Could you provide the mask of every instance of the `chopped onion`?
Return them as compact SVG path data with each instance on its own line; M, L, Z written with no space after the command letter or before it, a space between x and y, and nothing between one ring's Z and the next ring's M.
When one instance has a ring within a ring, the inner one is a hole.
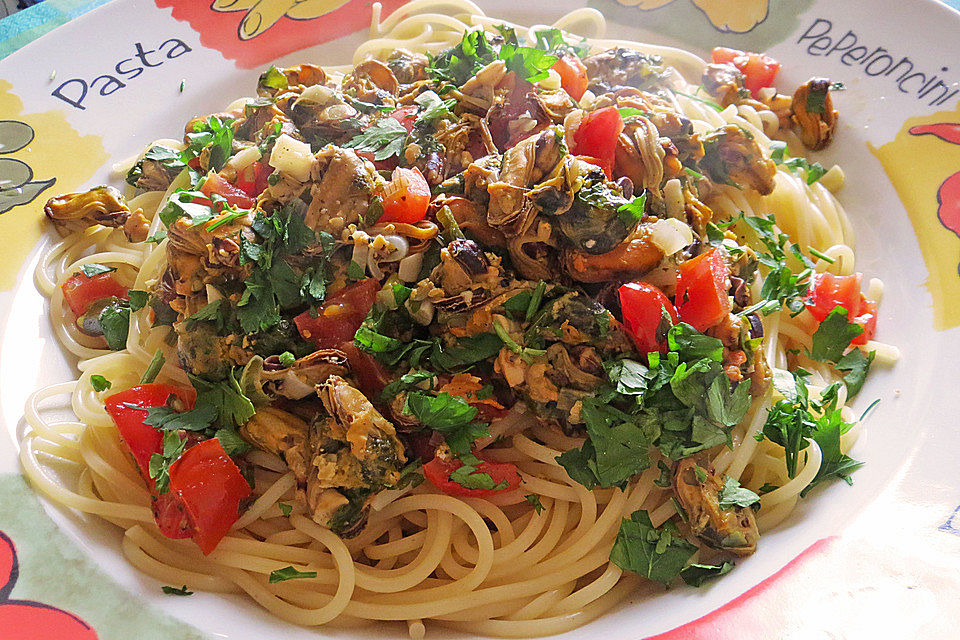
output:
M239 173L260 159L262 154L257 146L250 146L240 151L226 163Z
M369 246L365 240L355 240L352 256L352 261L364 268L368 264L369 250Z
M547 77L537 82L537 85L546 90L559 90L562 85L561 78L558 72L551 68L547 72Z
M672 255L693 242L693 234L691 228L685 223L674 218L665 218L652 223L650 227L650 237L652 242L662 250L665 256Z
M400 260L398 267L398 277L405 282L412 282L416 281L420 271L423 257L423 253L419 253L406 256Z
M217 301L223 299L224 296L213 286L207 283L206 287L207 303L209 304Z
M287 369L282 380L282 390L279 392L286 397L293 399L301 399L315 393L316 389L313 385L309 385L301 380L291 369Z
M373 251L368 251L368 254L366 266L371 276L380 281L383 277L383 272L379 267L377 259L376 259Z
M685 202L682 190L680 179L672 178L665 183L663 191L665 205L668 216L672 218L683 219L685 211Z
M432 302L426 300L422 301L416 311L412 311L412 301L408 299L405 305L410 312L413 319L420 324L425 326L430 324L434 315L434 306Z
M376 300L377 304L388 309L393 310L398 307L395 294L392 287L385 287L377 293Z
M406 258L409 250L409 243L405 237L397 235L382 236L384 240L394 247L393 251L379 261L383 262L398 262Z
M269 165L296 180L303 183L309 178L311 169L315 161L309 144L295 139L286 134L282 134L276 139L269 161Z
M835 193L841 189L845 182L845 175L841 167L834 165L819 180L820 184L827 188L831 193Z
M334 94L332 89L324 85L313 85L303 90L297 102L303 101L310 102L322 105L328 103Z

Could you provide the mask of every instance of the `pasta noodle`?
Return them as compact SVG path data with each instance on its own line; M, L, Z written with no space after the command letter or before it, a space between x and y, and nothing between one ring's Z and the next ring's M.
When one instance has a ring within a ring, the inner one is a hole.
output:
M154 523L148 492L90 378L103 375L119 390L136 385L157 349L165 353L167 363L177 362L165 326L152 326L147 311L133 312L125 350L106 352L68 320L61 285L83 265L108 264L122 284L140 290L153 290L162 279L169 238L156 244L130 243L119 229L94 227L54 242L45 252L36 273L37 286L48 298L57 339L79 360L79 379L37 391L27 403L25 418L29 428L22 443L21 462L34 487L59 504L104 518L124 530L122 552L133 566L163 583L222 593L242 592L279 618L299 625L352 625L367 621L401 621L412 640L420 640L432 625L503 637L527 637L564 632L589 622L644 588L644 579L615 565L608 557L622 520L644 508L656 527L677 514L671 491L655 483L660 470L651 466L625 487L588 489L570 478L555 458L584 441L538 423L520 405L491 427L491 436L478 442L480 450L501 438L511 446L489 448L490 460L517 464L524 488L486 499L452 497L427 484L382 492L373 499L366 527L356 538L343 539L312 520L297 499L296 479L280 458L257 450L246 456L256 473L252 501L217 548L207 556L191 541L163 537ZM815 269L845 275L854 271L854 241L847 215L832 193L844 182L841 169L833 168L814 184L780 166L771 196L720 184L707 200L718 220L775 214L777 227L802 246L821 252ZM818 474L823 454L813 440L800 454L795 477L787 476L783 446L755 439L775 398L770 390L754 400L743 421L732 431L732 448L712 448L712 467L755 491L766 485L779 487L761 496L758 522L761 533L788 518L801 492ZM413 0L382 21L376 3L370 39L355 51L354 65L398 48L433 54L457 44L465 31L478 26L493 32L502 23L466 0ZM699 133L736 124L766 149L775 138L791 137L773 112L749 105L732 105L718 111L695 96L696 86L687 84L687 92L670 94L676 110L689 118ZM794 361L811 372L811 389L820 389L836 378L829 368L791 350L812 348L810 320L781 309L763 317L766 364L779 371ZM592 9L579 9L559 19L554 26L587 37L596 48L624 45L657 55L686 77L700 77L705 62L679 49L605 39L603 15ZM366 232L402 235L410 240L410 254L423 251L440 230L433 222L384 224ZM164 192L150 191L129 200L130 210L142 209L153 233L162 228L157 213L183 183L180 178ZM250 421L268 431L275 424L305 424L301 418L279 408L260 408ZM57 396L69 396L77 420L49 420L41 405ZM158 382L188 385L184 371L169 363L159 371ZM273 583L267 577L286 566L316 577ZM678 180L664 189L668 211L684 207ZM877 361L892 362L898 357L894 347L871 342ZM857 425L842 437L844 452L852 446L860 429ZM870 283L870 297L879 300L883 283ZM536 27L517 29L533 43ZM539 508L524 499L525 493L539 495ZM764 283L758 276L751 289L758 294ZM63 469L77 484L59 480ZM847 407L843 417L856 423ZM345 74L350 68L327 68Z

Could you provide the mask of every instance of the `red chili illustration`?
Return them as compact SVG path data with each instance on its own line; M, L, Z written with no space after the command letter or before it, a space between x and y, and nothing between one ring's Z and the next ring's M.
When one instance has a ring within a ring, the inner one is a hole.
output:
M960 172L951 175L939 187L937 197L939 205L938 212L938 218L945 227L960 237ZM912 127L909 132L912 136L933 135L951 144L960 144L960 123L939 123L935 124Z
M52 606L32 601L9 599L19 574L19 566L13 541L0 530L0 627L3 631L3 638L10 640L98 640L98 636L91 626L75 615Z

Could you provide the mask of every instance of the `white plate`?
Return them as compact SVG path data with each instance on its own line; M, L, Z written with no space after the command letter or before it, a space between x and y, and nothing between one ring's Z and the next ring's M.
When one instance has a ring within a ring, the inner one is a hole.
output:
M611 36L682 46L706 55L717 44L767 51L784 64L778 84L791 88L815 74L846 83L847 90L835 97L842 121L831 149L815 157L823 164L841 163L848 179L840 196L856 231L858 269L887 284L879 318L879 339L898 346L904 356L894 370L876 369L854 406L861 410L880 397L852 454L868 464L857 472L853 488L837 482L809 496L787 521L765 536L757 553L709 589L680 589L621 607L569 637L638 638L666 631L712 611L767 578L816 541L840 534L891 482L901 506L923 496L930 521L892 522L882 535L904 537L903 545L888 541L892 553L906 553L910 531L943 525L960 499L960 480L946 472L960 444L955 416L960 415L957 325L960 321L960 241L937 221L937 188L960 163L960 148L931 136L909 136L909 126L960 121L957 104L960 15L933 1L903 3L892 0L800 1L767 5L766 0L677 0L650 12L608 0L588 3L604 12ZM241 42L235 35L241 13L215 13L195 0L156 0L201 25L203 36L164 9L129 0L117 0L50 33L0 62L0 114L32 124L38 135L28 148L7 156L30 164L34 182L56 177L58 182L30 203L0 214L0 324L0 418L11 440L0 448L0 473L18 472L14 446L26 395L41 385L73 378L76 372L52 336L44 302L32 283L41 202L52 194L113 180L109 164L134 154L155 137L176 137L189 117L222 109L233 97L251 93L260 70L284 41L296 43L349 28L343 12L369 12L365 2L355 0L335 14L301 22L284 18L258 36ZM162 596L156 582L135 571L121 558L118 529L47 507L57 524L124 588L149 603L217 637L377 637L382 628L303 630L274 620L246 598L198 594L188 599ZM521 23L548 23L583 2L557 2L542 10L500 0L481 3L488 14ZM346 63L364 33L355 33L279 58L286 62ZM960 557L948 527L936 543L953 559ZM80 81L92 86L79 108L53 95L56 89L76 102ZM141 67L135 42L147 51L148 67L134 77L116 72ZM743 29L758 21L747 33L724 32L710 21ZM103 75L114 74L124 86L112 85ZM167 58L182 51L174 38L192 50ZM943 104L929 104L942 93Z

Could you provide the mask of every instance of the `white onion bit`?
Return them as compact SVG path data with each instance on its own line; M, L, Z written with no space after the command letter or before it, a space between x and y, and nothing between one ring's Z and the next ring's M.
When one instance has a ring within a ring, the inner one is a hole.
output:
M693 234L691 228L685 223L674 218L665 218L652 223L650 227L650 240L662 250L665 256L669 256L679 251L693 242Z
M405 282L415 282L421 269L423 254L418 253L407 256L400 260L398 268L398 277Z

